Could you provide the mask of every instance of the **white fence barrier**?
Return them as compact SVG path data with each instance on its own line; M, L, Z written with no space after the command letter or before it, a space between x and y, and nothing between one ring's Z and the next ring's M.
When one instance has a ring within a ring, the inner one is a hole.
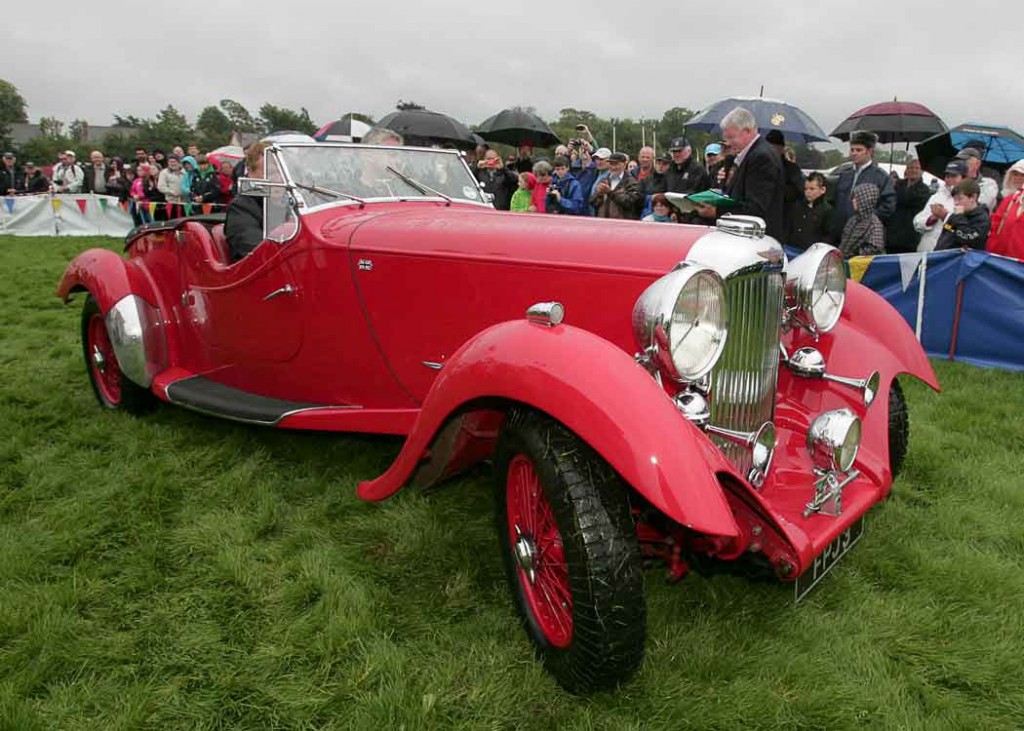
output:
M11 196L0 198L0 234L23 236L124 236L133 228L134 223L129 212L120 206L117 197L95 194L42 194L44 195Z

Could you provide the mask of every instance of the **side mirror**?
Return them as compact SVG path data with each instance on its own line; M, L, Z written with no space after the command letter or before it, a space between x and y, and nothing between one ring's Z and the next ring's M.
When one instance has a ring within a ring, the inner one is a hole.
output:
M251 178L242 177L238 181L238 194L251 197L264 198L269 197L271 188L276 185L265 179Z

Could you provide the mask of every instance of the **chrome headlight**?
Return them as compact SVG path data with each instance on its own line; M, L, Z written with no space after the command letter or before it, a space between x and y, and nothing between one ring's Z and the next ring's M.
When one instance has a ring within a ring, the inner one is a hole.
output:
M838 470L845 473L851 469L858 453L862 432L861 420L849 409L845 408L826 412L818 416L811 424L807 436L807 446L815 468L824 471Z
M798 324L820 333L828 332L839 322L845 300L847 280L841 253L835 247L822 243L816 243L805 252L790 262L786 285L786 304L791 316L797 318Z
M637 300L633 312L633 326L636 342L642 353L650 357L665 374L677 381L694 381L706 375L714 366L721 354L726 341L728 318L724 283L719 275L709 268L683 261L678 267L655 282Z

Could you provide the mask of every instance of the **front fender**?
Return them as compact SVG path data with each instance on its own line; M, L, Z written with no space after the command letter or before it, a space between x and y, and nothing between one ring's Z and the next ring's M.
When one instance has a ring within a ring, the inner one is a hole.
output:
M96 299L103 313L107 313L118 302L128 295L133 294L140 296L151 306L159 307L152 284L138 267L130 266L128 261L121 256L107 249L95 248L86 251L76 257L67 267L56 289L56 295L66 303L70 301L71 295L76 292L87 291Z
M672 520L702 533L733 537L739 531L716 475L720 472L735 474L732 467L698 429L681 416L656 381L623 350L590 332L565 325L550 328L524 321L510 321L493 326L477 335L454 354L430 389L416 422L398 458L380 478L359 484L359 498L378 501L397 492L410 478L438 432L452 414L465 405L485 398L525 404L551 415L585 441L621 475L623 479Z
M868 339L877 342L894 360L895 375L906 373L919 379L937 391L941 388L927 355L907 323L884 298L864 285L851 281L848 284L846 301L839 328L834 338L841 345L844 341L843 330L850 328L858 330ZM855 348L836 347L835 366L848 370L855 367L863 368L867 354Z

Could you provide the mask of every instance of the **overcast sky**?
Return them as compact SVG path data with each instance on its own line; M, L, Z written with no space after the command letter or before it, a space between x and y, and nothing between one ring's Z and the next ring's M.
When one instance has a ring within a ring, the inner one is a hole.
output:
M431 0L264 2L230 0L126 1L10 0L0 17L0 77L14 83L28 103L31 122L45 116L109 125L113 113L150 117L170 102L193 120L202 107L231 97L255 112L264 101L295 109L305 106L318 125L347 111L363 111L379 119L402 98L475 124L508 105L531 105L550 120L564 107L586 108L602 116L658 117L671 106L702 108L725 96L765 94L800 106L829 132L849 113L869 103L897 98L925 103L951 126L968 120L1005 124L1024 132L1024 4L986 1L953 5L934 1L786 2L605 2L550 3Z

